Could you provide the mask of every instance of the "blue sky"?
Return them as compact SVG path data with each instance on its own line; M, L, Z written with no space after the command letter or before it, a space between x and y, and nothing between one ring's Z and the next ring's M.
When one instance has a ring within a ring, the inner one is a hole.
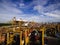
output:
M21 18L22 18L22 20L30 21L41 22L60 22L60 0L0 0L0 22L6 22L10 21L14 16L15 18L16 16L17 20Z

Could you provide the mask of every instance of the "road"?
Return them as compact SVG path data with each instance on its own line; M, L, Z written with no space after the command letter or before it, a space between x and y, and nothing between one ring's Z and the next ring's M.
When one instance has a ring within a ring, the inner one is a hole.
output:
M48 37L47 45L60 45L60 40L58 38Z

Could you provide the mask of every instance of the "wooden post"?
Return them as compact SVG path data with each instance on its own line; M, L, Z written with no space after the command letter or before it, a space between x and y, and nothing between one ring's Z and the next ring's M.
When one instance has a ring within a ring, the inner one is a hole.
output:
M29 41L29 27L27 30L28 34L27 32L27 39L26 42L27 40L27 45L28 45Z
M27 30L25 30L25 45L27 45Z
M44 29L42 32L42 45L44 45Z
M19 20L19 25L20 37L20 45L22 45L22 35L21 26L21 22Z
M60 32L60 25L58 25L58 32Z
M9 44L9 33L7 31L7 45Z
M42 30L41 28L42 34L42 45L44 45L44 32L45 28L43 28Z
M22 45L22 31L20 31L20 45Z

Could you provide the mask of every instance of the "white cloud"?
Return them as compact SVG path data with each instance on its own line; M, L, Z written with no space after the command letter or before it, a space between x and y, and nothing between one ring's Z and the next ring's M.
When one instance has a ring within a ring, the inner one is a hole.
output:
M15 7L14 8L12 4L2 4L2 8L0 8L1 11L0 12L7 13L5 12L10 13L21 13L23 12ZM12 5L12 6L11 7L11 5Z
M24 4L23 3L25 1L22 1L22 4L20 2L20 6L23 8L27 9L33 6L34 5L45 5L47 2L47 0L34 0L30 3L26 5Z
M4 2L0 4L1 7L0 8L1 11L0 12L7 13L5 12L10 13L24 13L22 11L17 8L16 9L16 4L15 4L11 2L7 3L8 2Z
M60 18L60 15L51 13L44 13L45 15L53 17Z
M45 5L47 2L47 0L33 0L33 3L37 5Z
M26 8L26 5L23 3L19 3L19 8Z
M60 10L58 10L58 8L60 5L59 3L55 4L49 5L45 7L44 6L39 4L34 6L33 10L37 10L40 15L39 21L46 22L60 22ZM41 18L41 13L43 16ZM44 17L44 15L46 16L48 17Z
M20 7L20 8L24 8L24 9L32 7L32 5L35 5L33 9L33 10L37 10L40 14L42 13L42 15L37 15L31 14L24 14L23 11L17 8L16 9L17 5L16 4L9 2L7 3L5 0L4 2L0 4L1 7L0 8L1 12L0 10L0 22L5 22L10 20L14 17L16 17L18 19L22 18L22 20L29 21L33 21L33 20L37 22L47 22L51 21L49 22L55 21L53 22L58 21L60 21L60 10L56 10L55 11L56 7L57 9L60 4L56 4L58 5L54 4L44 7L43 4L44 6L47 2L47 0L32 0L34 1L27 5L24 4L22 0L21 1L20 5L19 3ZM49 17L44 17L44 15L48 16ZM46 11L47 11L47 12L46 13ZM50 18L51 17L53 18Z
M14 17L19 17L19 14L20 14L21 17L22 15L21 14L23 14L23 12L17 8L16 9L16 5L10 2L8 3L4 1L4 2L0 4L1 8L0 6L0 22L5 22L9 21L10 20ZM5 21L3 21L3 20L4 20Z
M60 10L57 10L58 6L59 6L59 4L57 4L57 7L56 4L53 4L46 7L44 7L40 5L34 6L33 10L37 10L39 14L39 13L47 16L55 17L55 18L59 18L60 19L60 13L59 12L60 12ZM56 7L55 7L56 6Z
M20 3L20 7L23 7L25 4L24 3Z
M44 10L43 11L44 7L40 5L36 5L38 6L34 6L33 10L37 10L40 14L41 11L41 14Z
M60 21L59 19L53 18L46 17L40 16L30 16L32 17L28 18L29 20L37 22L55 22Z
M52 13L60 15L60 10L55 10L50 13Z

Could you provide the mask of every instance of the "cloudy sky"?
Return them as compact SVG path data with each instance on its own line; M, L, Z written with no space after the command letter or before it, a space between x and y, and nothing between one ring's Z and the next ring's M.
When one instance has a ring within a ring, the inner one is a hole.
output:
M33 20L37 22L60 22L60 0L0 0L0 22L6 22L10 20L14 17L16 17L18 19L22 18L22 20L30 21L34 21Z

